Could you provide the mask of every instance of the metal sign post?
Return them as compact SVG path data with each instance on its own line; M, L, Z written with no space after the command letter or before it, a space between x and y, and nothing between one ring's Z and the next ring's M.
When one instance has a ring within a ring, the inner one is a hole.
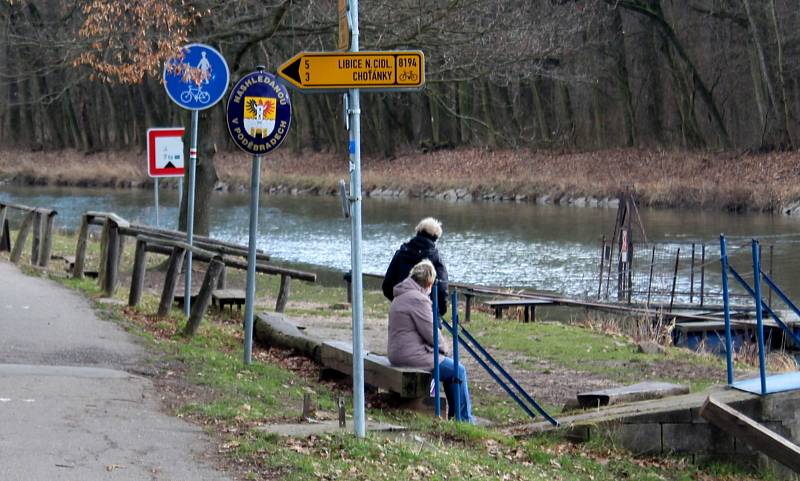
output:
M360 118L360 96L358 88L349 90L350 140L349 144L351 185L350 197L351 201L351 227L352 231L351 242L352 286L353 296L352 302L353 358L353 392L354 414L354 428L356 436L364 437L366 433L365 417L364 370L363 334L363 282L361 253L362 231L361 204L361 171ZM351 40L351 52L359 52L358 0L350 0Z
M224 96L229 80L229 69L223 56L212 47L202 44L190 44L183 47L179 56L169 59L165 64L163 75L164 86L169 97L179 106L192 111L191 130L191 140L187 203L187 242L191 248L193 242L195 186L195 178L197 158L197 138L199 111L212 107ZM192 252L190 248L186 255L184 298L184 313L188 317L191 311L192 263Z
M154 184L155 218L156 227L160 227L159 216L159 179L155 177Z
M278 83L273 75L264 71L265 67L259 66L257 71L250 73L239 80L232 90L227 102L227 123L229 132L235 144L241 149L253 155L251 186L246 301L244 327L244 364L250 364L252 360L252 343L256 277L256 247L257 239L261 157L279 146L287 135L291 122L291 104L287 90L282 84Z
M363 321L363 288L361 250L362 234L361 201L360 88L370 92L381 91L412 91L421 89L425 83L424 54L419 51L393 51L359 52L358 0L341 0L339 4L340 29L344 24L344 18L350 22L350 52L300 52L279 67L277 74L286 83L304 93L322 93L345 92L345 105L347 125L349 132L349 160L350 188L348 198L352 222L351 227L352 316L353 342L353 393L355 434L360 437L365 436ZM347 36L340 30L338 46L342 47ZM346 2L347 10L343 8Z
M189 152L189 170L188 185L187 214L187 242L191 248L193 244L194 213L195 195L195 185L197 154L197 137L199 113L198 110L192 110L191 123L191 146ZM192 270L192 251L190 248L186 253L184 277L184 312L185 316L189 317L191 310Z

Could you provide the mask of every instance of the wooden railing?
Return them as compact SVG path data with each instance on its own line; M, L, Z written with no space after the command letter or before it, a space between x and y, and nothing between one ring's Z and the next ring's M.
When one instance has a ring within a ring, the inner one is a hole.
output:
M10 259L13 263L17 264L21 258L27 238L32 230L33 234L31 249L31 264L45 268L49 263L52 246L53 227L54 217L58 214L55 210L43 208L30 207L24 205L0 202L0 251L4 250L10 252ZM19 228L16 240L11 244L10 225L8 215L9 210L18 210L26 213Z

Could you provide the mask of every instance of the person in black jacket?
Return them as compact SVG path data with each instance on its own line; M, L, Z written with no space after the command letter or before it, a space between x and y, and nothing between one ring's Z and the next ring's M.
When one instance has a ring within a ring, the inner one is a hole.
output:
M393 301L393 290L395 286L407 278L413 266L425 259L430 260L435 268L439 284L438 291L438 304L440 315L444 315L447 311L448 287L448 279L447 270L435 244L442 234L441 223L436 219L429 217L420 221L415 230L417 235L402 245L395 253L386 272L382 286L383 293L388 300Z

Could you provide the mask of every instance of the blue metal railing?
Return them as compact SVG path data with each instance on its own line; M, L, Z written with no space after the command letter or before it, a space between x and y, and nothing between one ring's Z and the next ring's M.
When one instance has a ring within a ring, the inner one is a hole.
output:
M441 319L441 323L453 336L453 345L454 367L457 377L459 364L458 355L459 345L463 346L467 351L501 388L532 418L536 417L535 410L554 426L558 426L559 422L547 413L544 409L500 364L463 326L459 327L457 293L453 291L451 304L452 308L453 326ZM434 372L436 415L439 416L440 396L438 387L440 382L438 347L439 339L438 335L439 323L434 322ZM434 283L434 297L433 306L434 319L439 318L437 304L438 283ZM457 393L454 405L455 420L460 420L460 400Z
M754 299L756 311L756 330L759 364L760 388L761 394L765 395L767 391L766 378L766 362L763 317L764 310L772 317L779 328L794 342L796 346L800 347L800 336L787 326L776 312L763 299L761 289L761 280L765 282L791 310L800 317L800 310L761 268L760 246L758 240L752 239L751 249L754 277L754 282L752 288L747 282L729 263L727 251L727 243L724 235L720 235L721 258L723 289L723 304L725 324L726 357L727 369L727 380L729 385L734 383L734 370L732 360L732 343L729 298L728 274L732 275L739 285Z
M439 353L439 328L438 323L434 322L433 324L434 356L434 374L433 372L434 381L435 415L437 418L441 416L441 397L439 388L440 384ZM435 281L432 289L433 303L432 309L433 313L433 319L438 319L439 310L438 307L438 281Z

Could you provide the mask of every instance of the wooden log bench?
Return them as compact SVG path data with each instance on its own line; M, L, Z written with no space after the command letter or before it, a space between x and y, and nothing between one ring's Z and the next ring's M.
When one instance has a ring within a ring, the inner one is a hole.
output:
M555 302L547 299L507 299L505 300L500 300L486 301L485 304L495 310L495 319L501 319L503 310L511 308L524 307L524 322L535 322L535 312L536 306L547 305L555 305Z
M174 295L174 303L179 307L183 307L185 299L185 293L181 288L177 288L176 292ZM193 292L191 295L191 302L193 306L198 300L198 292Z
M235 305L239 311L246 302L246 294L244 290L238 289L215 289L212 294L212 305L221 310L227 306L231 306L231 311L234 305Z
M392 366L387 357L369 353L364 356L364 378L366 384L392 392L404 399L417 399L429 397L432 375L429 371L415 368ZM320 351L321 364L324 369L331 369L347 375L351 375L353 361L352 346L349 342L337 341L327 341L322 343Z

